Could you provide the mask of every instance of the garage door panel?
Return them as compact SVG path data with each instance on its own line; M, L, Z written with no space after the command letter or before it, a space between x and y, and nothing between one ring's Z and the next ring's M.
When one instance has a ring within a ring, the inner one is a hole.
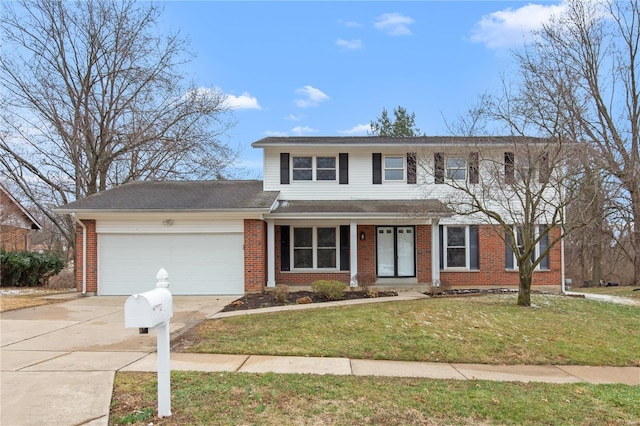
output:
M99 294L110 295L126 295L149 290L155 286L155 275L162 266L169 274L170 290L177 295L218 294L240 294L244 292L244 273L243 238L241 234L102 234L99 237Z

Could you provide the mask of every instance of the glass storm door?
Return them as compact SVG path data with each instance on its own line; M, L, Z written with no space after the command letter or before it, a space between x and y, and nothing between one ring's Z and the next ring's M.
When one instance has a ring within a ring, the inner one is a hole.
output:
M415 230L414 226L402 227L390 227L377 227L377 275L380 277L411 277L415 276L415 240L414 236Z

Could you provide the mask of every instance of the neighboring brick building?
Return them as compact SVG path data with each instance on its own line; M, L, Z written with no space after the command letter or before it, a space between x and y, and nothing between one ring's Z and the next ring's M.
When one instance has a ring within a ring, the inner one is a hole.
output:
M0 249L7 251L25 251L30 250L30 236L33 231L40 230L43 228L36 219L0 184Z
M476 185L483 170L476 150L462 156L460 147L485 150L493 165L504 168L506 186L519 156L511 151L518 138L362 137L275 137L257 141L253 146L264 150L264 181L133 182L60 207L58 213L74 213L78 221L76 252L79 290L101 294L130 294L149 289L160 266L168 271L173 294L235 294L257 291L280 284L304 287L319 279L336 279L355 286L353 278L358 272L376 276L378 286L413 288L430 284L464 287L495 286L517 286L519 279L517 262L505 240L504 230L476 216L457 216L442 202L451 195L451 185L443 185L449 179ZM562 244L550 247L550 238L539 230L546 225L542 218L535 232L541 236L534 253L541 262L534 272L533 285L560 287L563 275ZM538 171L540 179L549 177ZM560 235L553 229L551 237Z

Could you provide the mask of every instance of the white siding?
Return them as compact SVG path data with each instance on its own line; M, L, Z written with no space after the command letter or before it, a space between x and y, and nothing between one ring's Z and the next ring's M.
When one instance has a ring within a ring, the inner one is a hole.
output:
M214 220L192 219L164 219L160 217L153 219L118 219L98 220L96 223L96 230L97 234L112 233L142 234L149 233L177 234L184 233L240 233L244 231L244 224L243 220ZM171 217L170 213L167 217Z

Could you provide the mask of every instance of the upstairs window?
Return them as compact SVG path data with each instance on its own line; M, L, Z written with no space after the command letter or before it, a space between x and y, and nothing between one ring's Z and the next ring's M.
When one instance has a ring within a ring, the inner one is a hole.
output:
M446 173L447 179L454 180L458 180L462 181L466 180L466 174L467 166L466 161L464 157L447 157L446 162Z
M404 158L400 156L389 156L384 158L384 177L385 181L404 181Z
M293 157L293 180L313 180L313 157Z
M316 180L336 180L336 157L316 157Z
M318 157L306 156L304 157L293 157L292 166L292 175L294 181L310 181L314 180L321 181L336 181L336 157Z

